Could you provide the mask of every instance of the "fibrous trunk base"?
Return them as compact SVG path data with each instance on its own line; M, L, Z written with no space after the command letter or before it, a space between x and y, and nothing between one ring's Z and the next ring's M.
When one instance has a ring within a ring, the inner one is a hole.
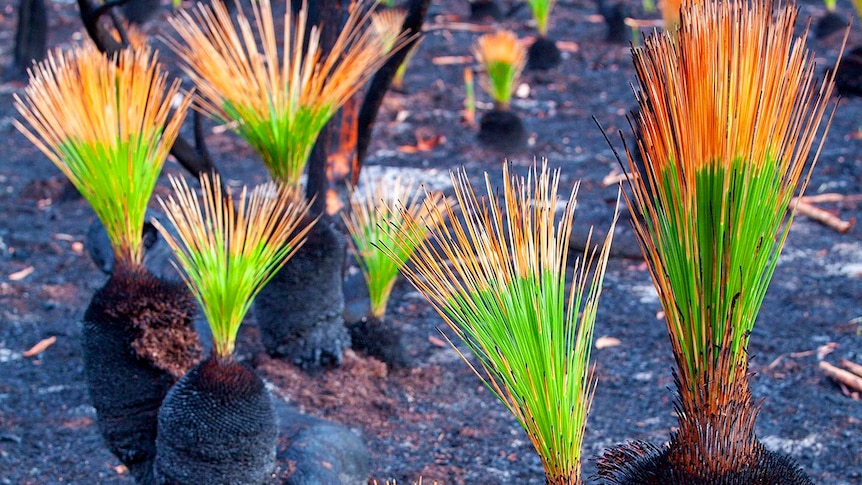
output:
M410 366L410 358L402 338L402 333L400 329L384 320L369 316L354 324L349 326L353 349L385 362L389 368L404 368Z
M598 461L598 477L603 483L622 485L813 485L812 481L795 463L791 458L768 450L758 442L755 451L754 460L736 470L728 472L713 471L701 474L693 474L672 463L671 457L681 444L673 440L667 448L660 449L649 443L641 442L633 442L607 451ZM705 464L704 469L711 468Z
M255 301L255 312L260 328L262 341L268 354L275 357L285 358L306 369L313 369L341 365L343 349L350 345L350 337L343 321L344 298L342 285L347 243L345 236L332 226L329 220L321 219L309 232L305 243L261 291Z
M561 63L562 59L561 53L554 40L542 36L538 36L528 49L526 66L527 70L549 70L555 68Z
M201 349L192 328L195 308L190 295L183 285L160 281L148 273L118 268L104 287L96 292L84 315L82 335L82 348L90 398L96 410L98 427L108 447L128 469L139 485L152 483L152 463L154 459L158 409L176 376L196 362ZM178 337L183 347L164 341L162 356L156 360L147 350L164 340Z
M159 429L154 472L157 483L174 485L213 484L258 485L264 482L275 466L276 445L278 427L272 399L263 382L253 371L244 366L231 361L223 362L211 357L186 374L170 391L164 401L158 416Z
M480 130L478 136L479 140L485 145L496 149L505 151L522 149L526 143L526 132L519 116L514 112L507 110L498 110L496 109L483 115L480 122Z

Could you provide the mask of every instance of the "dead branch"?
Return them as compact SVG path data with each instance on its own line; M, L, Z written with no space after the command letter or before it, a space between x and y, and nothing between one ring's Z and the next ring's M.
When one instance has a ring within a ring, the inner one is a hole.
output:
M373 128L379 109L395 75L399 67L420 37L416 35L422 32L423 23L430 4L430 0L411 0L408 5L407 15L402 25L401 32L411 36L408 42L398 51L393 54L372 78L359 112L357 130L357 148L356 163L357 173L352 176L358 180L360 171L364 163L370 143Z
M845 221L833 214L821 208L806 201L805 198L794 197L791 201L791 207L795 207L798 213L834 229L838 232L843 234L848 232L854 226L855 219Z
M861 377L862 377L862 365L856 363L845 359L839 359L839 365L840 365L849 371Z
M862 392L862 377L856 375L843 369L834 366L825 361L820 361L819 364L820 369L826 374L826 376L837 382L857 391Z

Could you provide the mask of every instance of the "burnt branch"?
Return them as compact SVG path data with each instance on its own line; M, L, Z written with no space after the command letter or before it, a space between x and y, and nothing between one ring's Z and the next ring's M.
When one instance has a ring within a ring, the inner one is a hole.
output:
M354 181L358 181L360 172L366 158L376 117L386 94L399 67L420 37L424 20L431 0L411 0L409 4L407 14L401 29L402 34L410 35L409 42L391 56L372 78L358 115L357 130L357 149L355 171L352 175Z

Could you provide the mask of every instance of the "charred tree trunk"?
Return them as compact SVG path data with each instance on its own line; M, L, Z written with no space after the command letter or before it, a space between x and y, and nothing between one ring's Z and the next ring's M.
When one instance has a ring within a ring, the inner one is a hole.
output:
M366 158L376 118L386 93L389 89L399 67L403 62L412 48L419 39L426 14L430 4L430 0L411 0L408 9L401 31L415 37L411 39L409 43L392 55L371 80L369 87L359 112L357 130L357 141L356 172L352 176L354 180L359 181L359 173Z
M96 292L84 315L82 341L85 369L91 400L97 412L97 423L109 449L126 465L138 484L152 484L152 465L154 457L158 410L170 386L199 359L200 345L192 326L196 308L193 299L183 284L159 280L143 270L117 267L104 288Z
M276 446L278 431L276 415L272 399L263 382L251 369L232 361L224 361L212 356L186 374L170 391L165 399L158 416L159 430L154 470L156 483L164 485L188 485L209 484L256 485L263 484L275 466Z
M350 347L350 340L343 318L344 297L342 285L347 246L345 236L335 228L328 217L324 215L308 234L306 242L264 288L255 300L255 311L266 351L271 355L285 358L308 370L340 365L344 348ZM312 216L324 214L327 183L326 166L336 116L322 130L307 163L308 176L305 195L314 201L311 210ZM347 13L349 2L338 0L308 2L308 27L324 24L320 39L322 52L327 53L335 42ZM305 2L301 0L292 0L291 7L297 13Z
M47 19L47 12L44 0L19 0L18 20L15 37L15 46L12 64L4 77L8 79L21 79L26 76L26 72L33 62L41 61L45 57L47 50L47 34L48 30Z

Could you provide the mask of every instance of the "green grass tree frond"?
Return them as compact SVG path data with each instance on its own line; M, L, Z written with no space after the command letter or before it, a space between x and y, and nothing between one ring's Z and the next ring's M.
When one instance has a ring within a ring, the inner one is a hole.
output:
M526 50L517 37L516 33L506 30L500 30L494 33L481 36L476 42L473 48L474 55L484 69L486 77L482 79L482 86L493 100L497 109L504 110L508 109L512 94L525 65L527 55Z
M548 33L549 27L550 13L556 2L556 0L527 0L527 3L531 11L536 24L538 33L542 37L546 37Z
M402 240L407 241L423 241L427 235L429 212L434 208L440 209L444 198L440 192L422 194L422 189L417 190L415 182L397 178L391 185L382 181L365 184L365 190L350 188L350 212L341 215L350 234L357 261L365 279L369 291L371 316L380 320L384 318L389 297L400 270L413 252L409 245L395 246L393 241L406 231L419 231ZM405 217L421 223L411 225L405 224ZM392 247L392 251L388 256L383 249Z
M89 203L105 227L118 263L130 267L140 266L143 260L142 233L147 205L165 160L176 137L192 97L185 96L171 116L171 104L179 92L179 80L168 86L167 76L158 62L158 54L146 48L135 50L126 49L110 59L91 45L84 45L67 52L56 51L30 69L30 81L22 97L15 96L15 106L25 122L13 121L14 125L56 165Z
M157 221L152 221L175 253L181 275L200 304L212 331L215 354L222 359L229 359L233 354L237 332L257 293L286 262L304 242L307 233L314 222L301 227L309 206L298 189L291 186L279 186L272 182L255 187L250 193L245 187L236 202L230 194L226 197L222 195L220 177L203 174L201 178L202 196L200 200L184 179L170 178L174 194L159 201L170 223L179 235L177 239Z
M677 361L682 414L727 415L731 403L748 403L746 347L792 220L791 198L803 191L820 150L809 158L834 85L831 79L816 87L814 58L805 46L805 36L794 37L797 8L764 0L731 0L696 3L683 10L678 36L655 34L633 52L638 81L640 149L645 168L640 170L629 153L629 166L636 175L630 209L644 218L635 220L635 228L665 311L670 338ZM710 444L717 454L727 451Z
M307 10L305 6L295 18L290 8L286 9L281 39L276 31L270 0L251 2L255 18L251 21L240 11L234 19L220 0L214 0L211 7L200 3L195 13L183 12L170 20L178 36L168 42L185 64L185 70L198 86L202 108L213 117L223 122L237 122L236 130L258 153L274 179L280 182L297 185L318 134L336 112L406 40L403 36L395 38L391 49L384 49L383 38L368 26L367 0L361 0L352 6L350 14L331 51L323 54L320 49L320 31L315 25L306 36Z
M433 224L428 239L411 238L407 230L394 247L417 248L403 272L413 285L424 295L479 361L475 366L463 355L464 360L521 423L541 458L549 484L580 484L581 446L595 383L589 364L593 329L614 227L600 249L589 249L575 261L570 291L566 291L568 252L577 191L575 186L556 225L560 171L552 172L544 162L540 169L534 167L526 179L510 175L504 164L502 205L498 200L490 178L486 175L487 199L477 197L464 171L453 175L456 199L464 218L454 216L454 203L447 202L431 211L431 223L449 218L451 227L441 223ZM409 225L425 224L408 216Z

